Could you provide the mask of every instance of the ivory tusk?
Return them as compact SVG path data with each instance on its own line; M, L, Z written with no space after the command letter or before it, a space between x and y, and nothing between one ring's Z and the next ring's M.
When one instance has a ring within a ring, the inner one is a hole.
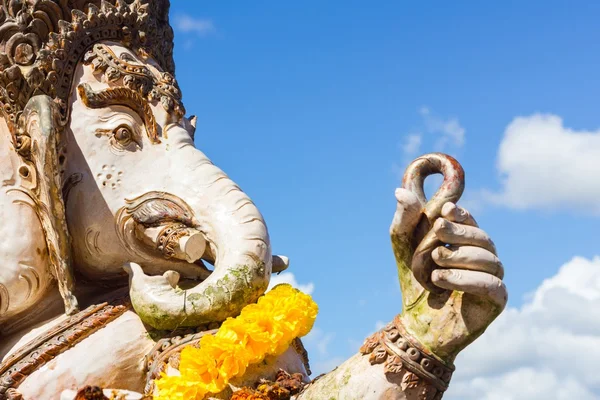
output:
M143 228L145 227L138 225L136 231L139 238L148 245L154 247L159 251L167 258L174 258L186 261L192 263L198 260L204 255L206 248L206 241L203 234L197 230L178 223L174 223L155 227Z
M194 230L194 232L188 235L186 235L180 238L175 249L176 253L176 257L184 259L189 262L192 263L200 259L204 255L206 248L206 241L203 234L201 232Z
M285 270L289 267L289 258L285 256L274 255L272 258L272 271L273 273L277 273L281 272Z

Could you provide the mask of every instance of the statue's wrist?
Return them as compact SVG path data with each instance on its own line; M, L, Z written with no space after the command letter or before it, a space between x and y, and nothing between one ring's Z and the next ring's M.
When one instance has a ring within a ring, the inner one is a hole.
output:
M368 355L371 364L384 364L384 373L398 376L400 380L400 385L403 391L418 389L427 393L426 399L441 399L449 384L454 370L454 365L439 358L424 346L404 327L401 317L397 316L394 320L381 330L367 339L359 351L364 355Z
M416 312L404 312L396 317L402 325L403 329L413 341L426 349L431 354L439 359L447 365L452 365L458 354L464 347L463 341L458 339L454 333L446 327L435 327L423 312Z

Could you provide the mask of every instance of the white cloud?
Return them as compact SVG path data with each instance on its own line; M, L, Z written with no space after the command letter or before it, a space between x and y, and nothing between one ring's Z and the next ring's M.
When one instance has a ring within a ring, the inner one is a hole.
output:
M416 156L420 151L422 140L422 136L418 133L413 133L415 134L410 134L405 137L403 142L401 145L401 149L405 157L412 158Z
M189 33L194 33L203 37L215 33L216 29L213 23L210 19L196 18L191 17L186 15L177 15L174 19L174 25L176 29L182 32Z
M452 396L449 392L444 398L488 400L519 400L523 399L532 400L545 400L549 399L564 400L582 399L591 400L599 398L575 378L571 376L566 376L545 368L538 370L531 368L521 368L507 373L501 377L494 377L490 379L474 379L470 382L452 387ZM566 369L570 368L565 364Z
M497 167L501 175L502 189L500 193L487 193L487 200L518 209L543 208L547 209L568 208L587 211L596 214L600 213L600 178L600 130L593 131L575 130L564 126L563 121L559 116L548 114L535 114L527 117L517 117L507 126L498 154Z
M478 400L501 400L600 399L600 376L597 372L597 366L600 359L600 256L590 259L576 257L561 267L556 275L544 281L525 305L519 309L509 308L493 323L483 336L461 353L456 362L457 370L445 399Z
M427 107L422 107L419 111L422 117L427 132L429 133L436 134L440 136L436 141L434 145L434 151L445 151L450 144L455 148L461 148L465 142L465 136L466 130L460 124L457 118L442 118L436 115Z
M271 289L276 285L280 284L285 283L289 284L305 293L310 294L314 291L314 283L310 282L306 284L300 284L296 279L295 275L290 272L283 272L279 274L272 274L268 289L267 290Z

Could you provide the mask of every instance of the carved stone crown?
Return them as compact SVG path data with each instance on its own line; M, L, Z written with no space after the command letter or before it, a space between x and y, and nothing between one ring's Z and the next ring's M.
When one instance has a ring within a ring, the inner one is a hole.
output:
M73 76L77 64L94 43L104 40L113 40L124 44L144 57L152 56L166 72L174 74L173 49L173 32L168 22L169 0L0 0L0 107L13 134L19 117L31 97L40 94L47 94L59 104L63 120L68 116L67 103Z

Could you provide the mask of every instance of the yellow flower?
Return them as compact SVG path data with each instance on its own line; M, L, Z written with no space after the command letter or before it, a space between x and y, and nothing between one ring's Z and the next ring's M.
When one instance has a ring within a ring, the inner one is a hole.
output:
M156 380L158 395L153 396L155 399L174 400L201 400L206 395L207 391L204 391L202 385L200 385L196 382L183 379L179 376L169 376L163 375L160 379Z
M202 336L198 348L188 346L182 350L180 359L179 376L163 376L156 381L157 390L154 400L202 400L206 394L221 392L232 378L243 375L249 365L260 362L268 355L281 355L288 347L293 339L306 335L312 328L319 308L311 297L286 284L277 286L259 299L257 303L245 306L238 317L226 319L215 335Z
M206 357L214 362L216 375L212 379L216 389L209 390L215 394L214 390L221 391L226 386L226 382L233 377L244 374L248 363L248 358L246 350L240 344L229 341L216 336L208 335L202 338L200 342L200 350Z

